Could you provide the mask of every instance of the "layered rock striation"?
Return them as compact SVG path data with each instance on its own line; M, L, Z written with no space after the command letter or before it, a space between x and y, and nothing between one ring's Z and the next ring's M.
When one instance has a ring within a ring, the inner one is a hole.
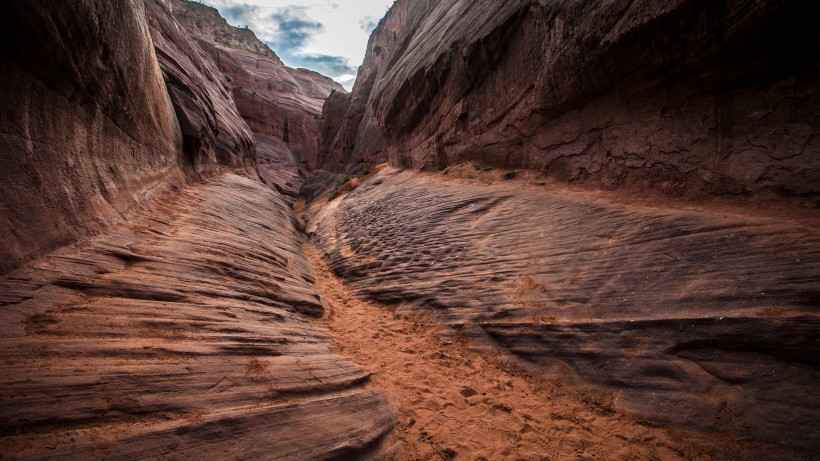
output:
M388 161L395 169L444 170L441 176L388 169L318 212L310 227L332 269L361 295L446 325L473 340L473 346L486 352L497 346L536 376L581 383L611 394L616 408L671 426L721 432L796 449L803 455L817 451L817 344L820 243L812 210L766 212L737 205L756 201L817 207L820 179L820 93L817 85L820 41L812 20L820 11L816 3L781 0L723 2L671 1L557 2L552 0L495 2L398 0L374 31L353 93L329 97L324 106L321 155L328 164ZM597 192L568 189L562 183L584 183ZM656 193L687 196L686 204L658 197ZM634 199L635 193L656 198L654 202ZM759 456L778 460L784 453ZM720 199L723 206L702 205Z
M107 2L102 6L83 1L49 6L27 2L4 2L0 7L3 87L0 91L0 148L4 164L0 172L0 240L0 272L7 271L30 259L89 234L96 233L122 218L158 192L182 181L177 167L182 158L182 136L154 49L144 11L121 2Z
M5 164L0 177L0 339L0 457L16 459L155 459L165 457L316 459L391 459L396 451L385 439L395 422L396 409L383 391L365 387L369 373L331 353L327 334L310 323L323 309L302 249L303 235L284 195L261 179L256 165L259 119L243 118L242 104L211 51L175 20L169 1L4 2L0 7L3 29L0 101L0 151ZM276 89L282 97L293 90L293 114L309 106L317 115L326 80L304 71L287 72L294 84ZM274 131L271 140L287 145ZM303 136L294 123L294 137Z
M0 279L0 330L3 373L0 379L0 453L13 459L155 459L163 457L269 459L385 459L392 449L383 440L395 422L395 407L380 390L362 388L370 374L330 353L328 336L309 322L323 312L302 248L303 238L289 207L280 194L256 180L228 173L153 202L147 211L99 237L55 251Z
M331 268L361 296L398 307L399 312L443 324L470 340L477 350L489 353L497 346L538 377L580 383L613 395L613 408L674 427L732 434L741 438L781 444L786 452L796 448L804 454L817 451L818 377L818 312L820 241L816 221L733 212L715 208L669 207L595 193L540 186L517 180L483 184L437 175L387 169L323 208L308 226ZM780 459L783 454L759 454L760 458Z
M293 69L285 66L275 54L248 29L229 26L214 8L182 0L174 0L172 4L174 15L218 67L222 75L216 78L224 79L231 91L238 110L253 132L256 141L258 165L263 176L293 200L296 196L307 167L317 165L319 128L324 100L332 93L344 94L345 90L339 84L324 76L306 69Z
M346 113L338 130L329 129L323 140L323 153L331 162L365 159L386 159L396 167L434 169L472 159L494 166L540 170L562 181L589 182L611 188L628 186L685 194L754 194L762 192L816 196L820 179L820 147L817 143L820 99L817 85L820 44L812 19L819 13L816 3L783 0L702 3L690 1L537 2L401 1L396 3L374 33L356 85L348 101L328 100L327 113Z
M179 26L165 3L160 0L152 0L145 3L151 29L152 38L170 97L178 119L183 140L183 166L191 167L196 173L210 175L216 173L218 166L256 168L256 149L252 134L246 122L238 112L229 87L215 64L189 36Z

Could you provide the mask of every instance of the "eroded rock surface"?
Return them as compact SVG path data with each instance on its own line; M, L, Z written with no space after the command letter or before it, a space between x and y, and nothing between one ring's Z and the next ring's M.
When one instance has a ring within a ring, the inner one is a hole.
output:
M0 457L8 459L216 459L389 459L395 451L384 439L395 423L396 409L382 390L365 387L370 374L330 352L327 334L309 322L323 312L302 247L303 237L285 197L258 177L254 136L242 116L226 78L213 59L172 17L170 2L115 0L102 2L3 2L0 8L3 38L0 143L4 164L0 179L0 363ZM302 81L312 99L322 92Z
M388 158L393 166L434 169L472 159L496 166L537 169L564 181L585 181L612 187L649 188L677 193L752 194L762 192L817 195L820 182L820 148L816 131L820 121L817 64L820 60L820 40L813 20L820 12L816 3L784 0L703 3L683 0L668 2L634 1L591 2L525 1L496 2L399 0L376 30L340 129L322 142L328 159Z
M11 0L0 5L2 61L0 71L3 83L0 93L0 150L4 164L0 171L0 274L30 259L88 234L94 234L123 218L159 191L182 182L177 169L182 140L153 47L143 9L118 0L100 5L87 1L51 5Z
M0 444L3 455L18 459L65 458L156 459L165 456L259 459L333 459L386 456L383 438L393 426L395 410L380 390L362 388L369 376L360 367L330 355L328 336L308 322L323 311L301 248L302 238L290 210L279 194L255 180L228 174L169 196L146 214L101 237L56 251L1 279L3 315L0 319L0 351L4 371L0 380Z
M707 209L689 210L619 202L597 193L547 188L515 181L487 185L388 169L322 209L309 226L333 269L362 296L398 306L401 312L429 315L480 344L498 344L531 365L540 376L579 382L617 392L616 407L673 426L728 433L812 452L817 450L818 378L818 311L820 240L815 221L767 218Z
M199 174L214 174L220 165L231 167L247 167L255 169L256 153L252 134L246 122L238 112L228 85L214 63L177 24L166 4L160 0L147 0L146 4L153 41L166 83L179 123L183 139L183 166L191 168Z
M218 67L233 95L239 112L249 125L256 139L258 165L263 176L288 196L295 199L307 166L317 164L319 127L323 103L331 92L346 93L341 85L324 76L306 69L293 69L284 65L276 55L249 30L230 26L214 8L181 0L174 0L172 4L175 16L188 32L197 38L198 44Z

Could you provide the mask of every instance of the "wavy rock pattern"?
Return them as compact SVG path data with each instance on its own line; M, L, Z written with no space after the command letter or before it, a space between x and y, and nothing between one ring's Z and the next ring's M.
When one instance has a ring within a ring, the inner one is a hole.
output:
M0 355L4 367L0 383L0 444L4 455L20 459L55 458L156 459L163 456L311 459L377 458L391 454L383 439L395 423L395 410L382 392L361 387L370 377L361 368L330 354L328 337L308 322L323 312L310 269L301 250L302 239L289 208L278 194L256 181L230 174L157 202L151 212L91 241L57 251L0 280L4 316L0 317Z
M818 377L818 300L820 285L815 275L820 267L820 235L811 224L705 210L697 211L626 204L608 200L595 193L552 190L510 182L486 186L443 180L448 177L386 170L323 209L308 226L326 253L330 266L362 296L399 306L404 311L430 315L480 343L495 342L536 367L543 376L574 380L617 392L620 407L673 426L719 431L817 451Z
M221 165L232 167L246 167L255 169L255 148L252 134L246 122L239 114L229 88L216 66L188 35L176 23L168 8L159 0L147 0L146 4L153 41L166 83L179 123L184 143L184 156L181 163L184 168L191 168L199 174L214 174Z

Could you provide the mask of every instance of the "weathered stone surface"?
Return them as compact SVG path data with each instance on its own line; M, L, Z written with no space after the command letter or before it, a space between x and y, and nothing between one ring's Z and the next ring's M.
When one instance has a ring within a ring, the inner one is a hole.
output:
M210 7L201 3L182 0L161 0L172 8L172 12L177 21L193 36L202 38L209 42L221 44L233 49L248 51L264 57L277 63L283 65L280 59L267 45L260 41L251 29L230 26L216 8Z
M231 89L239 112L247 122L256 137L260 173L270 182L276 185L284 193L294 199L298 192L305 164L315 164L318 154L319 123L325 98L333 91L345 93L341 85L315 72L304 69L293 69L285 66L277 56L248 29L229 26L216 10L207 6L178 0L174 0L173 4L176 17L189 33L196 37L199 45L217 66Z
M96 233L121 219L158 192L182 181L176 167L182 141L153 48L142 5L121 1L98 3L83 1L47 5L25 1L11 1L0 4L2 60L0 64L0 155L3 163L0 173L0 274L29 259L87 235Z
M341 128L323 142L328 160L386 156L394 166L432 169L472 159L496 166L537 169L565 181L589 181L609 187L649 188L675 193L751 194L761 192L817 195L820 182L820 159L817 132L820 121L820 93L817 85L820 44L814 19L820 14L818 3L789 0L696 2L683 0L668 2L636 1L587 2L525 1L494 2L399 0L378 27L367 56Z
M239 112L248 123L256 136L259 167L264 177L278 186L288 195L295 198L300 186L304 168L316 161L318 150L318 133L322 104L331 91L344 92L343 88L337 83L317 73L302 69L292 69L254 54L204 42L199 42L218 64L224 74L230 76L232 90Z
M532 185L520 180L481 184L448 178L455 174L433 175L387 169L342 198L327 204L307 227L323 250L330 266L362 296L398 306L400 311L428 316L471 338L477 346L496 343L523 360L542 376L579 382L617 392L617 407L671 426L724 432L812 452L818 451L818 358L820 241L816 217L777 215L770 217L712 207L697 209L647 203L590 192ZM475 174L500 179L501 172Z
M184 142L183 166L192 169L198 174L214 174L220 165L255 169L256 151L252 134L247 124L238 111L225 78L209 58L175 21L168 6L160 0L146 0L153 41L180 126Z
M396 409L381 390L364 388L370 374L331 353L327 334L309 322L323 310L301 247L304 240L284 196L259 180L253 134L237 109L227 80L206 51L176 23L165 1L136 2L4 2L0 7L3 39L0 144L5 169L0 175L0 307L0 457L8 459L155 459L164 458L390 459L396 452L384 438L394 424ZM310 86L315 77L296 71L299 88L312 98L322 91ZM270 145L282 141L260 135ZM310 102L317 115L322 103Z
M388 67L389 50L394 49L400 33L407 33L404 28L410 2L396 2L391 8L370 36L363 64L359 69L355 85L350 94L336 94L328 97L323 108L319 158L316 164L324 169L333 169L338 166L363 162L378 163L386 160L386 142L382 129L377 123L374 113L375 104L371 98L375 84L385 78Z
M148 212L103 236L59 250L1 278L0 355L4 368L0 381L0 454L15 459L156 459L162 457L268 459L382 459L392 452L383 440L395 422L395 409L380 390L362 388L369 377L362 369L331 354L327 336L308 322L323 312L291 210L278 193L256 181L228 173L154 203Z

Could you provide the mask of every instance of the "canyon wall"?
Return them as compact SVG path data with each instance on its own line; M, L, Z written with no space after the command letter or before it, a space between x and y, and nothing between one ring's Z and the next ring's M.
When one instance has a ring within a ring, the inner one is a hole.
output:
M105 228L160 191L182 181L177 168L182 152L182 137L153 47L144 11L126 2L107 2L101 6L85 1L53 6L12 1L0 5L2 28L2 88L0 92L0 148L4 163L0 176L0 240L0 272L6 271L39 254Z
M165 5L153 0L144 6L115 1L102 7L87 2L53 7L14 1L3 6L4 35L2 108L2 148L6 165L2 174L2 248L0 270L8 270L31 258L100 231L120 221L162 191L216 173L221 166L255 170L255 148L250 130L237 112L228 87L213 83L219 74L187 35L181 34Z
M782 0L720 2L625 0L606 2L508 1L501 4L458 0L397 1L374 33L359 78L348 101L328 99L326 110L347 115L338 130L330 128L322 140L323 154L330 162L388 159L393 166L434 169L470 160L492 166L540 170L561 181L588 182L610 188L629 186L685 194L752 194L763 192L817 197L820 180L820 159L816 128L820 124L818 82L820 39L813 20L820 12L817 3Z
M214 8L182 0L174 0L172 4L174 15L219 68L222 78L231 89L238 111L247 122L256 139L258 164L261 174L288 196L295 200L306 167L316 165L318 156L319 125L324 101L333 92L345 94L341 85L322 75L306 69L293 69L284 65L276 55L248 29L229 26Z
M730 434L741 439L767 442L804 454L817 452L817 359L819 241L815 211L820 195L820 86L820 36L814 24L820 4L786 0L697 2L691 1L614 0L609 2L398 0L374 31L356 85L350 95L333 95L325 102L320 156L332 169L350 163L390 161L391 166L317 212L308 228L331 268L360 295L438 325L482 351L551 381L580 383L609 397L600 411L622 411L668 426ZM736 206L749 200L804 205L791 213ZM760 459L784 459L777 449L760 453ZM566 182L588 184L590 188L563 188ZM685 196L685 204L667 196ZM440 174L407 170L442 170Z
M152 38L170 97L178 119L183 140L183 166L190 166L196 173L209 175L217 172L219 165L235 168L245 167L255 169L256 151L252 134L246 122L238 112L229 87L213 61L202 50L191 37L182 30L174 19L167 4L161 0L145 1Z
M443 334L466 340L484 356L500 359L540 379L585 387L601 392L601 413L622 412L668 427L728 434L740 439L775 444L780 448L756 452L754 459L789 459L785 452L798 451L796 460L818 451L820 398L817 393L820 280L820 231L816 221L784 216L758 216L725 209L668 206L625 195L534 184L525 177L503 181L503 172L476 172L467 164L469 178L451 168L445 175L387 168L366 181L343 198L332 201L314 217L307 228L333 270L361 297L375 300L419 322L443 326Z
M0 98L0 148L5 166L0 174L0 361L0 457L15 459L155 459L164 458L391 459L396 449L385 439L395 423L396 406L380 388L365 388L370 373L331 353L328 335L310 322L324 311L302 248L304 238L286 197L261 177L255 163L262 134L293 152L310 136L317 128L322 96L334 84L307 71L283 69L273 55L249 60L247 51L218 49L189 34L172 16L173 3L166 0L78 2L3 2L0 6L3 46ZM278 81L277 102L253 107L253 96L235 90L220 63L234 65L239 83L246 74L259 88ZM282 126L265 125L265 111L280 101L292 101Z

